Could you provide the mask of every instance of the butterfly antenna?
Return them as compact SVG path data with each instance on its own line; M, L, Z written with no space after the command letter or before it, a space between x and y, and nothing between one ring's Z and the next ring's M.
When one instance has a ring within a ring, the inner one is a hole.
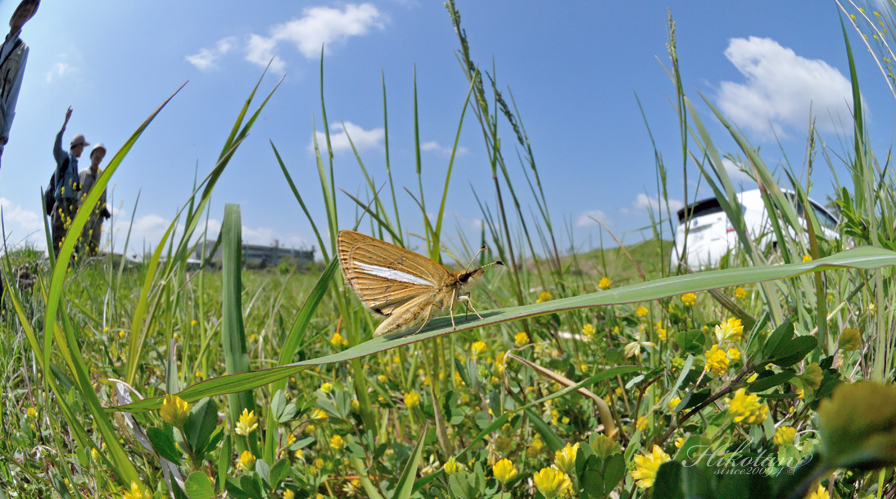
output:
M478 257L481 253L487 249L487 248L484 244L477 252L473 257L470 262L465 268L464 270L467 271L469 270L473 263Z

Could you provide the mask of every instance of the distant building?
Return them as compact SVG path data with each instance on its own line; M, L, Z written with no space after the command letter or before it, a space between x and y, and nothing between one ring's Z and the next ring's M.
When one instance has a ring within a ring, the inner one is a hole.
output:
M285 259L295 262L297 266L303 267L312 263L314 259L314 246L310 249L300 249L281 247L278 240L274 240L271 245L262 245L242 243L242 258L244 266L263 268L277 265ZM208 254L215 246L216 240L206 240L204 245L199 243L194 250L193 257L198 260L203 260L203 250ZM222 247L218 246L213 254L205 259L213 262L220 263L222 256Z

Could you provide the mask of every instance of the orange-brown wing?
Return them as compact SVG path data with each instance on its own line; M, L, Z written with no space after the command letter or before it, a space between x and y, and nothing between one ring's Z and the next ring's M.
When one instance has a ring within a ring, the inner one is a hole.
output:
M387 316L392 314L395 309L422 295L433 293L445 285L452 278L450 272L438 263L411 251L353 231L344 230L339 232L337 240L338 257L344 277L364 305L376 313Z

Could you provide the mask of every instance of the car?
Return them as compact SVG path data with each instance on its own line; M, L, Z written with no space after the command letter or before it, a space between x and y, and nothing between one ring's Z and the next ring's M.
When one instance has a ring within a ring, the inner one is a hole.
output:
M693 270L717 267L725 255L736 253L740 246L737 234L717 199L713 197L702 200L677 211L678 221L671 259L672 267L678 266L682 249L687 252L685 261ZM741 207L748 234L763 247L778 243L759 189L753 189L736 194ZM821 228L821 237L830 240L840 238L837 229L838 219L816 201L808 199ZM799 217L804 218L803 205L795 201L796 194L791 191L784 191L784 195L794 202Z

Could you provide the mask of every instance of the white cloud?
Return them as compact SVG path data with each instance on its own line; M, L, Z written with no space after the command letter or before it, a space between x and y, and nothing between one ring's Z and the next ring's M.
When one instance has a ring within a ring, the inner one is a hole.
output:
M646 210L656 212L661 207L664 214L666 211L665 201L661 202L654 198L652 198L643 193L639 193L632 206L637 210ZM681 201L673 199L668 199L668 208L673 213L685 206Z
M773 132L783 135L788 127L806 131L810 115L818 117L817 126L821 131L835 131L835 122L848 122L852 119L849 104L852 100L850 82L836 69L821 60L812 60L796 55L793 50L783 47L774 40L768 38L750 37L731 39L724 55L746 78L745 83L721 82L718 95L718 106L726 116L740 127L769 135Z
M303 9L303 16L271 27L267 37L256 34L250 36L246 49L246 60L264 67L273 59L271 69L280 73L285 67L285 62L274 53L276 48L281 42L292 43L305 58L314 59L319 58L322 47L327 54L331 48L344 43L349 37L366 35L372 28L383 29L387 18L373 4L365 3L360 5L352 4L346 5L344 9L319 6Z
M53 79L62 77L68 73L71 72L72 68L68 63L62 62L61 61L54 64L48 72L46 76L46 80L49 84Z
M6 198L0 198L0 209L2 209L3 222L8 233L14 231L19 228L27 232L43 229L43 222L41 219L41 215L36 212L25 209L18 205L13 206L11 201Z
M228 53L236 46L237 40L234 36L221 39L217 42L215 47L211 49L204 48L200 49L198 53L191 55L185 56L185 60L192 64L200 70L207 71L218 67L217 61L222 56Z
M596 226L599 222L607 226L612 225L609 216L601 210L590 210L581 213L578 217L576 223L577 227L583 227Z
M285 61L272 53L277 43L274 39L252 34L246 46L246 60L260 66L265 67L270 63L270 68L272 72L281 73L285 68Z
M128 254L132 255L141 251L145 247L155 249L172 221L156 214L148 214L136 218L132 226ZM266 245L271 244L278 239L280 246L302 248L306 246L305 240L294 234L283 234L274 229L265 227L252 228L244 225L242 229L242 240L247 243ZM216 239L221 229L221 222L216 219L209 219L206 237L212 240ZM120 251L127 230L126 226L117 225L116 230L116 251ZM178 224L174 238L179 241L183 233L184 225ZM205 230L205 223L201 222L198 227L194 239L198 236L199 231Z
M331 125L330 130L330 139L332 148L334 153L351 149L350 137L353 144L359 151L373 148L382 145L385 136L385 132L383 128L376 128L369 130L365 130L359 126L349 122L342 122L344 123ZM318 144L322 151L326 151L326 137L324 132L315 132ZM314 141L309 144L308 151L314 151Z
M441 146L438 142L434 141L422 143L420 147L422 151L427 152L436 152L446 156L451 154L452 150L451 148ZM467 153L468 149L462 146L458 146L456 151L456 155L462 155Z

